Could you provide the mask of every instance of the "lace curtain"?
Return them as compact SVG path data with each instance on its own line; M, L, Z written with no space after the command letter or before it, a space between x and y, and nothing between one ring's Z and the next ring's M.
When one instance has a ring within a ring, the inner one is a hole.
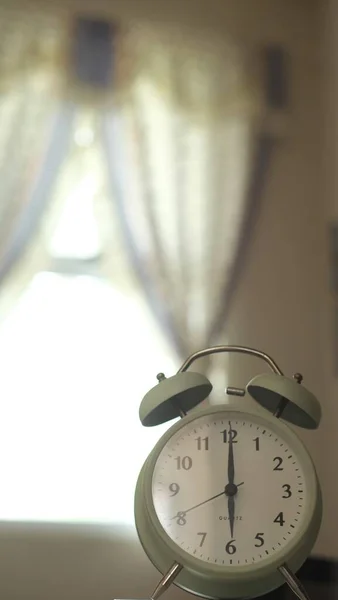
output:
M1 206L0 282L9 277L15 287L21 288L34 271L50 260L50 252L40 225L51 202L51 214L57 213L55 206L63 201L56 193L59 172L75 134L75 117L87 110L92 111L97 147L101 144L101 161L106 163L111 207L110 216L123 239L123 261L136 277L151 311L180 360L195 349L226 338L226 324L233 295L243 267L275 143L280 135L265 126L275 107L265 95L264 83L259 76L262 66L259 54L232 41L177 28L142 24L126 28L99 19L59 17L37 13L27 19L26 14L13 13L3 14L2 61L0 71L1 102L0 107L0 148L2 179ZM102 273L113 279L116 271L110 273L112 245L107 239L100 257ZM88 159L81 162L90 171ZM17 149L13 156L14 139Z
M161 369L171 374L186 354L221 337L224 342L229 308L246 260L272 157L281 132L270 128L270 115L285 106L258 77L259 71L278 73L265 54L262 61L255 49L250 52L229 40L210 39L193 32L145 26L117 27L108 21L41 13L0 9L3 48L0 57L0 145L2 186L0 192L0 315L9 317L1 325L0 348L5 374L1 381L6 429L1 448L8 457L1 516L43 519L133 519L132 502L135 479L142 462L163 429L143 431L136 412L142 394L157 380L151 378ZM115 478L128 476L121 494L117 498L113 479L104 476L113 465ZM128 414L129 436L118 425L112 436L112 423L123 423ZM130 439L137 440L137 456L130 452ZM22 491L27 477L34 484ZM115 459L123 453L124 462Z
M167 28L154 32L150 27L139 27L128 32L121 48L122 66L116 76L123 92L104 117L104 137L114 204L131 262L154 314L181 359L198 348L226 339L226 324L232 297L244 263L243 251L248 248L254 220L263 191L269 163L277 135L266 128L266 117L273 107L265 104L263 81L258 75L266 66L257 53L253 60L245 49L230 40L204 37L199 34Z
M35 272L43 267L46 261L46 248L35 244L33 252L30 244L36 234L50 200L53 188L68 145L74 111L73 107L62 102L61 97L65 83L65 77L62 51L67 39L67 30L58 16L31 8L28 16L26 11L0 6L0 175L1 179L0 196L0 284L6 282L0 291L5 313Z

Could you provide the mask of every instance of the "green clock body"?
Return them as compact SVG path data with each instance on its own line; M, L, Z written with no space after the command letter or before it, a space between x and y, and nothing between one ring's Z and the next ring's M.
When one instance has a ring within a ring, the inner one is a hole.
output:
M285 423L267 413L250 411L232 403L193 411L175 424L164 434L148 457L139 475L135 495L135 522L140 541L150 560L162 574L176 561L184 567L175 581L176 585L196 595L207 598L253 598L264 594L280 586L285 581L277 568L285 564L294 571L298 570L311 552L320 527L322 511L321 493L314 465L304 445L294 431ZM231 488L228 484L229 443L233 454L234 482ZM232 502L233 512L230 523L228 502Z

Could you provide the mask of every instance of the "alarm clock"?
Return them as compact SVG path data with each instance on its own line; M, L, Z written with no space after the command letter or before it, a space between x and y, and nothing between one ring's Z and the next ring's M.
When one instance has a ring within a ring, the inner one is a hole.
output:
M217 346L196 352L187 359L176 375L166 378L163 373L158 375L158 384L147 393L140 405L140 418L143 426L150 427L176 419L175 423L162 436L144 463L138 478L135 494L135 523L139 539L145 552L162 577L151 597L156 600L172 583L195 595L212 599L239 599L260 597L286 582L301 600L308 599L307 593L295 574L309 555L317 537L321 521L322 509L320 485L311 457L291 424L299 428L316 429L320 423L321 409L317 398L302 385L302 376L285 377L271 357L256 349L239 346ZM247 384L246 389L228 388L229 401L202 409L198 406L211 393L212 385L204 375L188 369L197 358L220 352L238 352L260 358L268 364L272 372L257 375ZM247 393L255 400L250 409L237 399Z

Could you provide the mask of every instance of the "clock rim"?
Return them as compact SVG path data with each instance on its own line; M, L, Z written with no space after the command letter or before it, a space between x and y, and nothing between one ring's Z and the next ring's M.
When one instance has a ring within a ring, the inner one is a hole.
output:
M259 578L273 572L279 576L278 567L286 563L294 570L298 570L310 553L317 536L321 521L321 493L315 467L311 457L303 442L290 427L268 413L264 413L260 410L250 410L250 408L231 403L209 406L204 409L194 410L179 421L175 423L167 430L156 444L145 463L142 475L142 485L148 522L155 534L165 546L174 561L181 563L184 568L201 576L219 580ZM158 517L153 503L152 484L155 465L161 452L169 440L180 430L193 421L210 415L230 412L237 413L241 419L246 415L254 418L266 425L291 444L301 463L308 489L308 500L302 524L288 544L276 552L258 563L236 566L214 565L191 555L177 545L168 535ZM142 543L142 534L136 526ZM156 559L150 558L156 566Z

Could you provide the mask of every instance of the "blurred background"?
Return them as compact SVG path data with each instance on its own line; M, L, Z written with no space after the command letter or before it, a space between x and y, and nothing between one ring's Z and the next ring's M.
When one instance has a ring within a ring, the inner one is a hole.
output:
M36 1L0 0L0 458L0 595L2 599L75 600L148 597L159 576L144 555L136 537L133 518L133 495L137 475L148 453L168 426L142 430L137 411L144 393L155 384L158 371L173 375L189 353L211 344L228 343L255 346L271 355L287 375L300 370L305 384L322 401L323 421L319 431L302 435L316 463L324 494L324 522L311 560L303 572L315 598L334 598L338 557L338 536L335 530L338 498L337 458L338 318L338 166L338 0L88 0ZM195 365L210 376L215 386L209 402L225 402L225 385L243 386L263 365L238 356L220 357ZM189 597L175 588L167 594L169 599Z

